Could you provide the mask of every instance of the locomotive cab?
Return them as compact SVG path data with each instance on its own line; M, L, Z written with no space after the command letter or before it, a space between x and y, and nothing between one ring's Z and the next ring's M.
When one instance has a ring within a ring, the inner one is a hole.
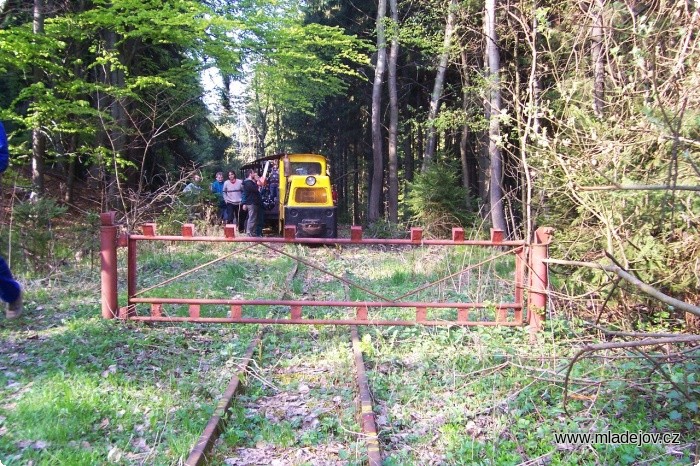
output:
M297 237L308 237L333 238L337 237L337 213L326 158L320 155L312 154L287 154L280 159L279 169L280 177L280 225L295 225Z

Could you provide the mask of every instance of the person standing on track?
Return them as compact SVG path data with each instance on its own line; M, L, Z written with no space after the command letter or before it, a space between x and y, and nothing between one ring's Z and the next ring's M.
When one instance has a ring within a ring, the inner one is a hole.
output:
M224 179L223 172L217 172L215 176L215 180L211 183L210 188L211 192L215 195L217 203L218 209L218 221L225 220L226 210L226 205L223 197L223 193Z
M11 319L19 317L23 310L23 294L21 286L14 278L7 263L4 258L0 257L0 299L8 303L6 314L6 318ZM4 172L7 168L9 164L9 154L8 143L4 125L0 121L0 173Z
M237 179L234 171L228 171L228 179L224 182L223 191L223 197L226 204L226 223L238 225L243 188L242 181Z
M262 180L254 169L249 169L247 173L248 175L246 179L243 183L243 190L245 198L245 208L248 214L248 218L246 228L246 232L248 236L261 236L258 232L259 213L262 208L262 199L259 190L259 185Z

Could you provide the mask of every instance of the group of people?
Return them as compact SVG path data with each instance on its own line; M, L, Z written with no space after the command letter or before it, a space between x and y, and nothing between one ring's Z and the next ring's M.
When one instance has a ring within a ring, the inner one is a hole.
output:
M226 224L234 224L240 232L244 231L249 236L261 237L264 221L264 210L274 207L277 199L270 196L270 192L274 189L278 194L279 175L276 167L274 167L268 181L266 177L261 177L255 169L248 169L244 180L238 179L235 171L229 171L225 181L223 172L217 172L214 180L210 185L210 190L217 199L220 219ZM185 187L183 192L198 194L203 189L199 185L201 179L200 175L195 175L192 182Z

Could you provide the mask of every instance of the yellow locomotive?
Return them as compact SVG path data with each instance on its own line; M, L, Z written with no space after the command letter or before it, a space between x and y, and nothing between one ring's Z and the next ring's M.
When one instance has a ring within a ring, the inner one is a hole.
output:
M295 225L297 237L337 238L337 209L335 197L329 174L329 168L327 160L324 156L316 154L277 154L256 160L240 168L243 173L252 167L267 179L263 194L265 223L274 226L280 234L285 225Z

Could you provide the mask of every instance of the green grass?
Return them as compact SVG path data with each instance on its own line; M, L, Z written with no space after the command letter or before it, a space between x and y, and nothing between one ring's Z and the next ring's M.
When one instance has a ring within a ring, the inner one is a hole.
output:
M522 329L425 329L419 337L413 333L394 329L371 329L364 334L363 341L373 369L369 374L376 398L384 400L379 409L387 411L386 421L381 427L381 435L385 442L401 446L390 457L387 464L425 464L431 459L425 452L437 453L449 464L517 464L542 456L553 464L629 464L654 458L650 464L689 464L697 441L694 428L686 423L694 419L692 410L685 410L684 421L672 422L664 400L647 399L624 385L613 391L607 389L605 381L621 376L622 364L610 362L601 367L596 361L582 361L575 372L577 376L596 377L603 388L591 401L569 403L573 419L565 416L562 404L563 388L560 377L548 375L548 371L555 370L565 359L556 364L549 345L530 346ZM677 450L676 455L667 455L666 446L597 445L587 448L579 445L576 449L554 444L554 434L564 432L584 432L588 431L683 432L683 443L691 446L690 451ZM627 397L635 398L637 405L617 408L611 401ZM566 357L566 348L561 344L558 357ZM637 362L634 366L640 373L643 369ZM660 398L664 391L661 385L657 394Z
M508 465L537 460L556 465L601 464L693 464L697 462L700 388L698 358L700 350L689 348L684 358L671 360L652 350L664 373L637 354L616 352L580 360L572 371L571 398L565 414L563 374L567 363L581 345L596 341L575 320L562 316L550 321L533 346L525 328L361 327L360 332L386 465L460 464ZM27 283L27 314L17 321L0 320L0 457L4 465L182 464L203 429L258 326L145 325L100 319L98 271L78 270L72 275ZM242 450L266 449L284 459L299 451L317 451L346 464L363 464L365 451L356 417L353 366L346 327L280 326L266 334L255 370L245 377L247 390L233 405L231 423L215 453L219 465ZM296 277L289 283L293 259L257 247L146 293L151 296L272 298L305 299L377 299L356 287L349 287L307 265L300 265ZM483 250L468 248L395 251L297 247L286 250L377 293L395 297L454 273L489 256ZM493 302L512 299L512 259L505 258L453 277L411 299L448 300L487 299ZM161 248L140 248L139 287L152 286L232 251L229 245L204 248L199 244L165 245ZM557 445L553 439L558 432L680 432L682 445ZM354 310L304 308L308 316L331 317L354 315ZM390 308L371 311L376 318L411 318L415 311ZM287 316L288 308L244 309L246 315ZM226 307L202 306L202 315L226 315ZM472 312L472 318L493 318L493 309ZM187 309L172 307L167 312L185 315ZM255 408L267 403L267 412Z
M136 464L146 459L148 464L171 464L187 454L210 416L212 407L228 381L231 370L220 370L231 354L241 355L250 338L254 327L230 328L187 325L178 327L162 326L153 327L102 320L92 287L73 283L47 288L29 283L25 316L17 321L0 321L0 419L0 459L5 465L18 464L94 465L107 463L108 453L115 464Z

